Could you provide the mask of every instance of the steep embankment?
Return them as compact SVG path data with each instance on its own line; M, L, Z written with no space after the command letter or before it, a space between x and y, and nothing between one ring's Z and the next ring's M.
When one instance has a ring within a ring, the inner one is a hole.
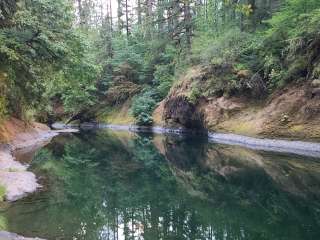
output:
M300 83L292 84L274 92L272 95L265 95L264 87L259 76L252 74L248 71L236 71L229 66L209 67L198 66L191 69L172 88L167 98L163 100L155 111L153 115L156 125L175 126L181 126L189 128L205 128L211 131L224 132L229 132L253 136L257 136L320 139L320 80L301 81ZM227 82L230 85L221 85Z

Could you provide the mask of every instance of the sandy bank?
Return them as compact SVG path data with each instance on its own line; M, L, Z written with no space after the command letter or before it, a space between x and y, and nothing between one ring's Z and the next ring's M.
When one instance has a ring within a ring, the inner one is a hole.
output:
M2 123L0 127L1 131L1 138L2 144L0 144L0 185L5 188L5 200L10 201L14 201L23 197L29 193L36 191L40 186L37 182L36 175L28 170L28 164L16 161L15 154L17 151L26 153L30 152L34 152L38 149L49 143L52 138L62 132L72 132L75 130L52 131L47 126L37 123L27 124L17 119L11 118Z

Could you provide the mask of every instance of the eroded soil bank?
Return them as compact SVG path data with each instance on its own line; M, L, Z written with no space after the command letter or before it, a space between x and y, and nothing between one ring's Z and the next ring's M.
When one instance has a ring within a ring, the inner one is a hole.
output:
M232 94L224 92L211 92L213 87L210 84L220 78L215 72L211 72L206 68L199 66L191 69L173 86L168 95L159 105L154 112L153 117L155 125L166 126L183 126L189 128L204 128L214 132L242 134L248 136L275 138L279 137L293 139L310 139L318 141L320 137L320 81L306 82L307 81L289 85L275 92L267 98L262 96L260 99L250 97L250 89L240 94ZM241 79L236 80L241 82Z

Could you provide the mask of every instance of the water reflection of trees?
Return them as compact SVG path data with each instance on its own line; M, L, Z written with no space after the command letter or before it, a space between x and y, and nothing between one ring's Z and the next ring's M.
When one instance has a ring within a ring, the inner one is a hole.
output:
M319 224L314 203L298 200L277 188L268 175L254 164L242 163L231 155L198 139L161 138L157 142L153 136L132 136L122 133L99 132L94 134L80 136L67 141L59 137L55 143L38 153L34 163L35 170L49 174L50 190L32 197L28 216L21 217L26 211L23 203L18 204L9 211L9 217L13 218L11 226L32 236L35 232L44 233L43 237L50 239L124 239L128 240L141 239L265 239L317 239L320 230L316 229ZM220 171L227 165L232 168L228 171ZM23 230L29 215L32 220ZM303 226L309 226L308 232Z

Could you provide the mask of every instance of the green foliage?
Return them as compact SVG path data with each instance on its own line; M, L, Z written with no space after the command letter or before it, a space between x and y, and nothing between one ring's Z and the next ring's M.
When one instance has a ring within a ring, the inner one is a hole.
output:
M7 114L7 110L5 109L7 109L7 105L6 100L3 95L2 97L1 95L0 100L0 120Z
M198 36L194 38L193 44L192 48L193 58L198 59L198 63L212 64L216 64L233 63L238 60L243 52L250 46L251 40L253 37L251 33L241 32L238 28L234 28L229 30L217 37L212 35L200 32Z
M156 65L156 69L154 73L155 84L158 85L157 88L158 91L161 98L164 98L168 93L172 85L173 81L174 78L173 73L174 72L172 64L167 64L169 65Z
M114 54L111 60L111 63L115 72L118 72L128 78L127 80L134 82L138 82L144 78L140 75L143 74L143 55L146 50L142 50L146 47L146 44L142 42L136 41L133 38L129 43L124 36L119 36L113 40L113 44Z
M1 70L7 77L0 85L0 117L10 113L27 120L55 114L52 99L59 99L66 114L73 115L84 109L89 109L108 98L109 89L119 89L119 96L123 95L121 85L128 86L123 82L131 82L140 87L148 89L135 98L132 109L133 115L139 124L152 124L151 112L159 101L166 97L175 79L184 74L188 67L199 64L221 66L221 72L227 66L232 66L224 76L209 77L203 95L210 96L217 91L231 92L242 88L236 76L236 71L245 70L260 74L270 91L287 83L302 78L319 76L318 44L320 23L320 2L316 0L285 0L279 9L279 0L263 1L246 1L212 0L192 6L189 2L169 1L155 6L151 9L137 9L142 16L149 16L136 21L135 16L116 27L110 15L100 12L92 5L84 3L82 9L68 0L37 0L16 2L5 0L0 3L0 52ZM201 95L201 89L194 87L190 96L193 102ZM124 14L125 9L121 7L117 10ZM169 10L172 16L168 19ZM125 13L122 18L127 18Z
M192 84L191 91L188 98L190 102L195 103L196 103L196 102L199 98L202 95L199 87L198 87L196 82Z
M311 55L317 54L316 50L310 47L318 37L320 24L320 2L313 0L309 1L297 0L288 0L281 10L277 13L273 15L271 19L267 21L269 27L263 34L262 43L253 50L259 55L260 64L268 80L269 89L274 89L277 87L285 85L288 81L296 81L309 75L313 75L308 71L313 71L311 66L313 63L309 61Z
M315 79L319 79L320 77L320 62L316 64L315 65L312 73L312 77Z
M298 80L301 77L306 77L308 64L305 58L304 57L300 57L291 63L288 68L285 78L286 81Z
M4 201L4 199L6 192L6 188L4 186L0 185L0 202Z
M10 20L10 25L7 27L0 28L0 59L3 64L2 69L8 76L9 81L7 84L8 91L5 97L8 101L9 112L21 118L27 119L31 109L36 116L38 111L46 111L50 98L56 95L61 95L65 104L66 110L71 112L76 111L82 107L93 103L91 94L94 90L94 81L100 69L94 65L91 58L88 55L89 48L86 36L73 27L73 22L74 18L73 11L73 7L68 0L58 0L53 2L48 0L36 0L25 4L20 4L15 13Z
M0 121L7 113L7 102L6 95L7 91L6 82L6 75L1 72L0 73Z
M132 115L134 116L136 120L138 125L151 125L153 121L152 119L152 115L153 111L156 106L156 96L155 92L151 89L146 89L142 94L135 97L132 104L131 111Z
M6 218L1 213L0 218L0 230L3 231L8 230L8 223Z
M269 77L268 86L269 90L271 91L279 87L283 87L285 84L284 80L285 76L285 72L281 70L279 71L272 69L268 77Z

